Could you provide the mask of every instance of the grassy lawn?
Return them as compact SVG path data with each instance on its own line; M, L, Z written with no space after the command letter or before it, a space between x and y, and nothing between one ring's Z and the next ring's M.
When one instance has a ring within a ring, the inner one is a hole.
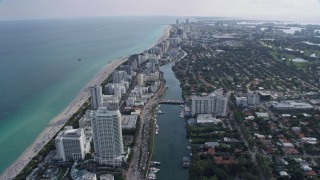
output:
M275 60L279 61L283 61L289 66L293 66L299 68L304 68L312 63L313 62L295 62L290 60L296 58L294 55L292 55L285 53L280 54L279 52L275 51L269 51L271 55L272 55ZM284 60L280 59L279 57L282 57L286 59ZM304 53L311 53L311 51L307 52Z

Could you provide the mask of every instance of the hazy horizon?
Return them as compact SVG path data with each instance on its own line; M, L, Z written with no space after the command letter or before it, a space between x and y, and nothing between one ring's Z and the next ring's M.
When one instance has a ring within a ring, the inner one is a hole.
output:
M0 20L44 19L67 18L90 17L135 16L171 16L175 17L188 16L213 17L240 18L254 20L271 20L294 21L319 21L320 17L320 0L236 0L199 0L195 2L191 0L134 0L113 1L109 0L48 0L0 0Z

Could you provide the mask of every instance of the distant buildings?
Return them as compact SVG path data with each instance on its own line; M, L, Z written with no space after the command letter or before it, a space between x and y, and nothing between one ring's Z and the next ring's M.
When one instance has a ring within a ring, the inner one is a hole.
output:
M236 97L236 105L240 107L244 107L248 106L248 101L247 97Z
M105 85L104 90L105 94L112 95L116 95L120 97L121 97L121 95L125 94L127 89L129 88L129 82L127 81L123 81L119 83L107 83L109 84Z
M255 106L259 104L260 102L260 100L258 92L254 92L252 93L248 93L247 98L249 107L250 106Z
M144 82L144 78L143 74L139 74L138 77L138 81L137 85L139 86L143 86Z
M124 71L129 75L133 76L134 74L133 69L133 65L122 65L121 64L120 69ZM132 61L133 64L135 61ZM136 64L135 67L136 69Z
M123 81L126 81L130 79L129 76L126 71L114 71L113 74L113 83L119 83Z
M254 106L259 105L260 101L259 93L258 92L254 92L252 93L248 93L245 98L244 96L241 97L236 97L236 105L240 107Z
M226 114L227 101L227 97L224 96L222 90L217 90L207 96L193 96L191 97L192 101L192 115L201 114L212 114L216 116L225 116Z
M168 40L170 43L170 45L177 45L181 43L181 38L168 38Z
M59 158L63 161L70 161L83 160L85 156L85 154L89 152L90 150L90 142L87 142L86 139L83 129L74 129L70 126L68 126L62 131L61 131L55 139L55 144Z
M160 47L162 51L162 52L166 52L168 49L170 45L169 41L165 40L167 41L164 41L158 44L158 47Z
M91 98L91 109L95 110L99 108L102 104L103 100L102 94L102 90L101 86L96 86L98 85L91 87L90 86Z
M91 124L93 136L95 155L94 159L100 164L103 164L113 166L121 166L123 161L123 142L122 138L121 119L121 115L119 110L114 111L110 111L104 107L100 107L97 111L92 111L91 116Z
M271 101L271 105L273 109L278 110L309 110L314 108L313 106L308 103L292 101L285 101L277 102L273 101L272 103Z

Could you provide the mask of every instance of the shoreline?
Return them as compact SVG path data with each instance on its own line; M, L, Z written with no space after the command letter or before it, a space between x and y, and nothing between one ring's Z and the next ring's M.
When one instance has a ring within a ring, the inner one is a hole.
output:
M61 129L73 114L89 99L90 95L89 87L95 85L100 85L115 69L128 60L129 56L121 57L117 59L113 60L102 67L93 77L81 90L75 97L73 101L59 114L51 120L47 126L42 131L37 137L10 166L4 170L0 176L1 180L13 179L25 168L34 156L36 156L41 150ZM169 37L172 26L168 24L164 29L159 39L153 44L148 49L163 41ZM37 151L33 150L37 149Z

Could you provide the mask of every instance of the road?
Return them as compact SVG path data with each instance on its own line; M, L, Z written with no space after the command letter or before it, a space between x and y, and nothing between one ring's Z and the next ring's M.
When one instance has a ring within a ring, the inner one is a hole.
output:
M140 118L141 122L136 144L134 148L133 149L133 157L128 169L127 174L127 178L125 179L132 180L137 180L144 179L144 174L148 167L148 159L150 155L150 152L148 152L148 142L150 136L149 132L150 126L151 113L153 105L158 105L159 99L165 90L163 81L161 85L161 86L155 95L150 99L141 112ZM139 158L141 159L139 165ZM154 134L151 135L154 136Z
M234 117L234 113L232 112L230 116L230 121L233 121L235 128L239 133L241 137L242 140L247 148L249 153L251 156L252 161L257 168L259 175L259 179L261 180L265 180L264 176L260 167L257 162L256 158L257 150L255 149L251 150L249 145L246 139L245 139L243 134L239 126L237 121L236 121Z

